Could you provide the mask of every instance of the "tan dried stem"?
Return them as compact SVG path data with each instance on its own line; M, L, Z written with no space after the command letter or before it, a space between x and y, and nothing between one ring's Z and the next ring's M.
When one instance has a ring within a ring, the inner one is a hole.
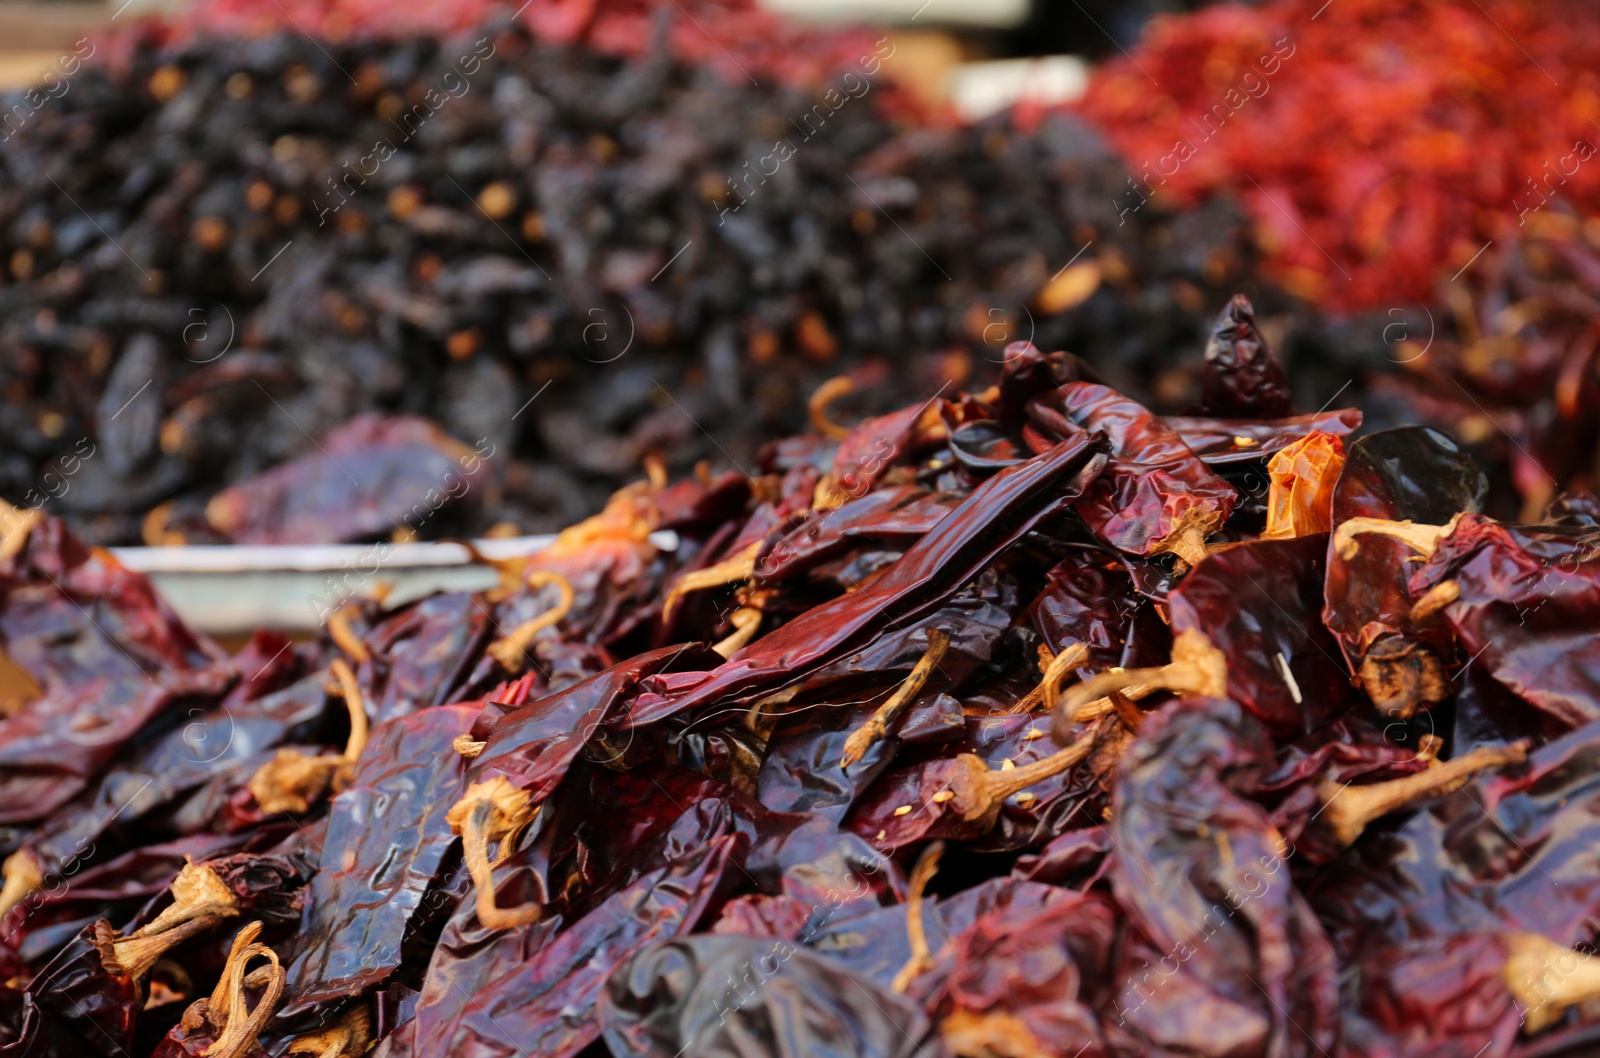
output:
M476 759L483 751L487 744L487 741L474 740L468 732L454 738L452 745L456 753L469 760Z
M1451 680L1439 655L1427 644L1400 633L1379 637L1369 646L1358 667L1357 674L1363 688L1379 711L1386 716L1408 718L1422 704L1444 701L1453 691Z
M186 938L240 913L237 898L210 866L190 863L184 866L170 887L174 902L154 919L125 938L112 937L109 947L115 963L134 978L143 976L164 952Z
M1072 643L1059 654L1050 655L1044 645L1040 643L1040 663L1043 674L1040 682L1008 710L1008 714L1020 714L1030 712L1042 703L1052 710L1059 698L1061 684L1069 673L1083 664L1088 658L1088 648L1086 644Z
M575 594L571 584L566 577L554 571L540 570L528 574L525 583L531 590L554 584L561 597L554 606L535 617L520 624L507 635L489 646L488 652L508 673L519 674L525 669L529 650L539 632L558 623L568 615L574 602Z
M242 929L234 941L221 977L211 996L192 1003L182 1016L181 1025L191 1033L210 1028L216 1038L201 1054L208 1058L241 1058L255 1050L259 1034L275 1011L284 987L286 974L273 950L255 941L261 930L261 922L253 922ZM248 1006L247 987L264 987L264 992L252 1011ZM270 964L247 974L249 961L264 957Z
M941 1037L951 1053L964 1056L975 1055L987 1058L1033 1058L1050 1054L1052 1050L1044 1044L1018 1016L1002 1009L977 1013L958 1007L940 1023L939 1029Z
M1184 696L1218 697L1226 695L1226 657L1198 630L1190 629L1179 633L1175 638L1170 662L1163 666L1145 668L1108 670L1072 687L1062 697L1055 712L1055 729L1058 736L1066 735L1086 705L1119 691L1130 699L1147 695L1157 690L1168 690Z
M303 814L332 789L335 793L349 782L369 737L369 723L363 698L353 671L344 659L339 658L330 663L330 672L335 678L349 715L350 731L344 752L340 754L309 754L291 747L280 749L251 776L246 787L264 812Z
M0 552L0 560L9 560L21 552L34 526L41 521L43 516L37 509L13 508L0 519Z
M485 782L474 783L447 813L446 822L463 840L464 859L475 884L477 916L484 928L495 930L516 928L537 921L542 915L542 905L530 904L514 909L497 908L493 874L494 862L490 859L488 847L491 842L501 842L500 860L508 854L511 840L534 818L538 811L528 792L519 789L502 776Z
M756 559L762 545L762 541L755 541L739 552L705 568L689 572L678 579L669 592L663 604L663 620L669 618L681 597L695 591L720 587L732 583L749 579L754 573Z
M260 808L267 813L303 814L324 797L331 786L335 774L345 763L343 755L309 754L291 747L280 749L253 773L246 786Z
M1352 844L1374 820L1424 798L1450 793L1462 787L1473 774L1484 769L1524 762L1528 744L1519 742L1508 745L1482 747L1448 762L1432 761L1427 769L1395 780L1359 786L1324 782L1317 791L1325 806L1316 821L1342 848Z
M728 658L751 642L759 629L764 615L758 607L744 606L736 610L729 619L735 631L714 645L712 649L724 658Z
M1539 934L1515 933L1502 938L1509 955L1502 974L1508 989L1524 1011L1523 1033L1533 1035L1549 1027L1561 1018L1570 1006L1600 998L1600 959L1568 948Z
M0 889L0 918L21 902L44 881L43 865L37 853L25 846L8 856L0 867L5 883Z
M349 714L350 732L342 759L352 764L358 760L363 752L369 736L369 722L363 698L353 670L345 660L341 658L330 663L330 671L337 680Z
M1443 526L1367 517L1354 517L1341 522L1334 532L1333 545L1338 556L1347 561L1359 552L1359 535L1383 535L1400 541L1427 558L1436 551L1440 541L1453 532L1462 515L1458 514Z
M1180 515L1166 536L1151 548L1151 555L1173 553L1179 561L1179 574L1199 563L1208 553L1206 538L1221 528L1222 518L1218 513L1202 507L1191 507Z
M842 766L847 768L860 760L875 742L885 736L889 728L920 691L948 648L949 636L939 629L930 629L927 635L928 647L911 672L888 699L880 705L871 717L848 737L842 752Z
M336 646L357 665L362 664L370 659L370 653L362 640L355 632L351 623L353 616L359 612L359 607L353 604L348 604L333 612L327 619L327 627L330 637Z
M910 945L910 954L906 962L893 979L891 987L897 993L904 993L914 978L934 965L928 942L922 912L922 902L927 885L937 870L944 843L936 841L923 850L910 876L906 905L908 938Z
M1428 619L1459 599L1461 590L1459 582L1452 580L1445 580L1435 585L1413 604L1410 613L1410 619L1414 622L1420 622Z
M307 1054L317 1058L358 1058L366 1053L373 1041L370 1015L365 1005L358 1003L341 1016L335 1024L322 1030L297 1037L287 1048L288 1054Z
M855 385L847 376L838 376L827 380L816 389L808 400L808 412L812 426L819 434L832 439L842 439L848 436L849 430L830 419L827 414L829 406L839 398L855 391Z
M1004 800L1079 763L1091 753L1099 739L1098 730L1089 730L1070 745L1049 756L1019 767L992 770L979 756L961 753L954 760L962 767L953 776L948 790L935 795L935 801L948 793L951 807L964 821L977 821L982 830L992 826L997 819Z

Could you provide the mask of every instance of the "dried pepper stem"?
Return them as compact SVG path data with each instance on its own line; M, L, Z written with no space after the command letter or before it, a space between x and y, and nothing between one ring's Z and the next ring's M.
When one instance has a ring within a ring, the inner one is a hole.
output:
M1352 844L1372 821L1422 798L1448 793L1460 788L1475 772L1488 768L1524 762L1528 748L1524 741L1504 746L1483 747L1448 762L1434 762L1426 770L1394 780L1361 786L1324 783L1318 791L1325 807L1317 821L1342 847Z
M750 578L754 572L756 559L762 545L762 541L755 541L737 553L710 566L684 574L672 587L663 603L663 620L669 618L681 597L695 591L719 587Z
M540 904L530 904L514 909L501 909L496 906L493 873L493 866L508 854L510 842L537 814L538 806L531 804L531 794L515 787L502 776L489 781L473 784L446 815L447 824L463 838L464 857L475 885L478 920L486 928L495 930L516 928L537 921L544 911ZM499 856L492 862L487 849L490 842L501 842Z
M951 1053L962 1055L1042 1055L1050 1053L1050 1049L1038 1038L1021 1018L1007 1010L991 1010L978 1013L959 1007L940 1023L940 1035Z
M39 522L43 516L38 510L22 508L12 508L0 521L0 560L11 559L21 552L35 524Z
M286 973L272 949L256 941L263 924L258 921L246 925L234 939L222 976L210 997L198 1000L189 1006L179 1024L191 1034L209 1028L218 1031L213 1043L201 1053L208 1058L241 1058L255 1050L259 1034L275 1011L285 983ZM247 1008L246 985L266 988L254 1010ZM249 962L256 958L266 958L270 965L246 975Z
M327 628L333 643L357 665L370 660L370 654L361 638L356 635L351 625L351 619L358 610L356 606L347 604L333 612L327 619Z
M1506 986L1525 1011L1522 1031L1528 1035L1536 1034L1560 1019L1568 1007L1600 997L1600 959L1568 948L1541 935L1518 933L1503 938L1509 954L1503 973Z
M468 732L456 737L452 743L452 748L460 755L469 760L476 759L483 751L487 744L486 740L474 740Z
M1387 536L1403 542L1425 557L1430 556L1436 551L1440 541L1453 532L1460 518L1459 514L1442 526L1367 517L1350 518L1339 524L1334 534L1334 545L1337 555L1348 561L1359 552L1358 536L1368 534Z
M24 900L28 894L42 884L44 877L43 866L36 852L25 847L9 855L0 867L5 883L0 889L0 918Z
M1171 532L1152 548L1151 554L1172 553L1181 563L1181 572L1198 564L1207 554L1206 538L1220 527L1222 519L1212 512L1196 508L1184 514Z
M560 622L570 611L576 595L568 579L559 573L541 570L530 573L525 582L529 588L535 589L554 584L562 596L555 606L534 618L520 624L507 635L489 646L488 653L510 674L520 674L525 667L528 653L538 632Z
M1171 661L1167 665L1149 668L1112 670L1095 676L1074 687L1063 696L1055 712L1054 734L1058 741L1065 741L1084 707L1114 691L1132 691L1137 688L1145 693L1163 689L1190 696L1219 697L1226 694L1226 660L1221 651L1213 647L1205 635L1197 630L1190 629L1179 633L1174 642Z
M1411 716L1421 703L1441 702L1453 692L1451 681L1439 656L1429 645L1406 636L1397 634L1381 637L1372 644L1362 658L1358 671L1362 686L1377 708L1385 715L1403 718Z
M747 646L761 627L762 612L754 606L741 606L728 617L728 623L733 625L733 634L718 642L712 649L726 658L732 657Z
M1460 598L1460 584L1454 580L1447 580L1439 582L1412 605L1409 618L1416 623L1428 619Z
M307 1054L317 1058L355 1058L366 1053L373 1041L370 1016L364 1004L359 1003L347 1010L333 1026L298 1037L287 1048L288 1054Z
M342 759L352 764L358 760L366 745L369 734L369 722L363 698L353 670L345 660L341 658L330 663L330 671L337 680L349 714L350 732Z
M920 691L948 648L949 636L939 629L929 629L927 635L928 647L911 672L894 692L861 727L852 732L845 744L842 755L842 765L847 768L860 760L874 743L886 735L889 728Z
M833 421L826 415L830 404L839 398L854 392L855 386L851 379L845 376L837 376L822 383L813 393L808 401L808 411L811 424L817 432L830 439L842 439L848 436L849 430Z
M904 966L897 973L890 987L897 993L904 993L914 978L932 966L932 956L928 943L922 912L923 897L927 885L937 870L943 847L943 842L934 842L923 851L914 867L910 878L906 905L907 917L907 929L911 952Z
M1089 755L1099 738L1098 731L1091 730L1066 747L1049 756L1022 766L992 770L983 759L973 754L960 754L954 759L962 767L955 774L949 789L933 796L936 803L951 801L951 807L966 821L978 821L985 830L996 821L1004 800L1079 763Z
M1087 645L1082 643L1073 643L1043 663L1043 674L1040 682L1026 695L1015 703L1007 712L1014 714L1030 712L1037 705L1043 702L1047 710L1053 710L1059 700L1061 684L1067 674L1087 661L1089 651ZM1042 656L1046 649L1041 643L1040 650Z
M247 788L260 806L267 812L304 813L332 787L336 791L349 781L368 740L369 724L364 701L354 673L346 661L340 657L330 664L330 672L335 678L349 714L350 731L344 753L309 755L293 748L282 748L250 777Z
M101 947L131 977L141 977L170 948L185 939L239 913L237 898L212 869L204 864L188 863L169 887L175 902L153 920L123 939L110 932Z

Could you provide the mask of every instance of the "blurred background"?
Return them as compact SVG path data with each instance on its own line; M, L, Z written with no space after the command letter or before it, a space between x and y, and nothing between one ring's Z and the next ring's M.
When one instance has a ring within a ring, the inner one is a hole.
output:
M369 0L0 0L0 496L65 517L89 542L108 545L309 544L554 532L599 509L614 489L647 473L772 472L783 435L993 382L1014 340L1082 354L1112 383L1167 414L1192 407L1208 325L1235 292L1246 294L1294 381L1300 411L1359 406L1369 429L1424 421L1469 443L1493 470L1496 514L1537 514L1566 490L1592 488L1597 462L1596 302L1600 12L1564 0L1274 0L1256 5L1076 0L545 0L399 4ZM440 471L476 459L467 489L440 493Z

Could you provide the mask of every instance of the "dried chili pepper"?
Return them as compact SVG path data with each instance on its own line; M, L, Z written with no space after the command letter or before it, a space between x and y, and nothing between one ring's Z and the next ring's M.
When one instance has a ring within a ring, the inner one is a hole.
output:
M1339 642L1347 664L1380 711L1404 717L1423 704L1441 701L1449 692L1445 663L1452 654L1448 640L1419 627L1409 616L1414 601L1408 587L1410 550L1400 543L1379 537L1367 538L1355 552L1338 546L1337 529L1355 517L1431 523L1445 521L1459 512L1479 509L1488 484L1471 457L1449 438L1424 428L1402 428L1370 435L1354 443L1335 489L1331 518L1337 534L1330 543L1323 622Z
M1042 435L1035 448L1049 438L1069 437L1078 431L1104 432L1112 449L1106 472L1088 488L1076 508L1095 533L1108 544L1135 556L1153 556L1170 552L1191 566L1205 554L1205 539L1224 524L1239 499L1236 490L1210 471L1173 431L1142 406L1108 388L1088 383L1071 383L1045 397L1036 398L1028 407L1030 422Z

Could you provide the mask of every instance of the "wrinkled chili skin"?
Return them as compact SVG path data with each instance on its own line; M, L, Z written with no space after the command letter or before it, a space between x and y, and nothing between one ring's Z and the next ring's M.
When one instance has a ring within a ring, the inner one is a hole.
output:
M452 748L453 739L469 730L478 710L470 704L439 707L388 721L375 728L351 783L331 804L321 863L310 885L303 943L288 966L290 983L277 1017L284 1023L324 1003L375 988L399 967L418 922L430 909L423 904L446 865L455 836L443 817L464 788L466 764Z
M1143 943L1124 954L1113 1002L1118 1037L1156 1052L1181 1051L1259 1055L1332 1053L1338 1030L1337 968L1332 947L1310 906L1289 879L1289 852L1264 809L1248 798L1272 752L1264 728L1234 701L1190 698L1150 715L1118 766L1112 813L1112 889ZM1196 1002L1227 1020L1192 1017ZM1215 1037L1226 1023L1227 1039Z
M599 1017L607 1049L618 1058L645 1058L706 1047L706 1053L755 1058L776 1053L815 1055L825 1058L910 1058L922 1051L929 1021L917 1004L874 983L855 978L837 963L789 942L742 937L697 936L662 942L636 953L610 975L599 1005ZM760 981L759 987L740 978Z
M1478 514L1467 514L1429 559L1410 573L1409 588L1418 597L1448 580L1459 587L1459 597L1444 607L1442 615L1464 651L1513 692L1561 724L1574 728L1600 717L1600 615L1594 603L1600 592L1600 530L1544 532L1507 527Z
M1292 414L1292 397L1284 370L1256 326L1253 306L1245 295L1235 295L1214 323L1206 346L1202 373L1200 413L1211 416L1265 419L1282 418Z
M698 643L663 648L636 656L566 689L527 704L497 719L488 733L487 744L470 769L470 782L484 782L501 775L541 799L558 785L575 758L606 726L619 720L620 707L646 677L685 668L691 672L721 657Z
M1359 409L1349 408L1265 421L1246 418L1224 418L1193 416L1163 416L1162 421L1175 432L1194 453L1213 468L1251 462L1271 455L1315 431L1321 431L1345 438L1361 427L1363 416Z
M83 928L28 985L21 998L20 1023L16 1028L17 1038L0 1049L7 1058L51 1058L82 1054L85 1047L111 1055L131 1055L142 995L138 983L117 964L109 948L118 935L102 919Z
M674 693L647 694L634 701L627 722L635 727L695 709L721 698L754 693L788 675L808 670L858 645L884 625L912 621L937 606L942 595L965 583L1004 549L1096 479L1104 463L1097 438L1082 434L987 480L864 591L847 594L815 608L743 650L697 682Z
M745 850L742 836L731 835L713 840L681 859L646 875L542 945L504 977L492 981L472 977L474 962L438 969L439 981L430 973L408 1041L392 1036L376 1053L379 1058L399 1058L403 1055L451 1054L469 1058L503 1054L508 1039L541 1055L574 1056L601 1035L594 1008L612 967L647 944L695 927ZM549 935L543 923L524 928ZM429 1003L443 994L443 1002Z
M1440 525L1461 511L1478 511L1487 494L1488 481L1471 456L1447 436L1425 427L1403 427L1363 436L1351 446L1334 494L1332 517L1334 529L1351 518L1364 517ZM1360 677L1364 660L1375 646L1398 656L1420 648L1428 665L1440 665L1453 654L1453 643L1436 627L1418 627L1409 616L1415 597L1407 585L1414 552L1401 542L1378 535L1362 535L1356 554L1348 559L1340 555L1330 539L1322 623L1336 637L1352 676Z
M1106 387L1088 383L1071 383L1031 402L1027 410L1030 426L1040 432L1033 447L1085 430L1105 433L1111 449L1106 471L1087 488L1074 507L1096 535L1112 546L1135 556L1155 555L1177 532L1192 525L1206 535L1222 525L1238 502L1238 492L1207 467L1173 430L1143 406Z
M1316 534L1287 540L1258 540L1229 546L1201 562L1168 597L1173 632L1192 630L1202 633L1227 659L1227 693L1279 738L1309 732L1359 703L1341 665L1337 664L1334 643L1320 623L1328 535Z

